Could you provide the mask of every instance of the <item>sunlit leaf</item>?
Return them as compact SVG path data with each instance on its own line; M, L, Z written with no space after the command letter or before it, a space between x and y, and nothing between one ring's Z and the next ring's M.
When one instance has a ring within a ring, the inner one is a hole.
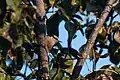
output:
M119 73L120 75L120 67L115 67L115 71Z
M0 72L5 73L7 72L3 71L5 70L0 67Z
M112 29L114 30L118 30L120 26L120 22L116 21L112 24Z
M10 80L10 76L6 76L4 73L0 73L0 79L3 80Z
M55 0L49 0L49 2L52 6L55 2Z
M104 26L102 26L98 34L97 39L98 41L103 42L106 38L106 31Z
M89 56L91 59L94 59L96 54L94 48L92 48L90 53Z
M52 76L52 78L57 71L57 69L56 68L52 68L50 71L50 76Z
M49 72L51 72L50 75L52 80L61 80L63 78L63 74L64 74L62 70L59 69L61 68L54 68Z
M55 77L54 80L61 80L63 78L63 74L64 74L60 69L58 73Z
M66 59L69 59L64 63L71 66L69 66L69 67L64 70L69 73L70 74L71 74L74 68L73 60L72 60L68 55ZM70 59L71 59L71 60L70 61Z
M70 78L68 77L63 77L63 79L61 80L70 80Z
M119 45L120 43L120 32L118 31L116 32L115 32L113 37L116 43L117 42Z
M11 19L12 19L12 23L15 23L20 19L21 15L22 8L19 7L21 6L19 6L21 1L23 0L6 0L8 7L8 9L11 9L15 12L12 12Z

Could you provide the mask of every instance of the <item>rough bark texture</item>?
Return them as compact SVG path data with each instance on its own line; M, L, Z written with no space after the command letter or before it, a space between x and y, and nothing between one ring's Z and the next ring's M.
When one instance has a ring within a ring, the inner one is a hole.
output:
M101 16L96 26L91 34L91 35L88 41L87 40L87 44L84 51L81 53L83 57L82 59L78 59L73 71L72 75L70 80L74 80L78 77L83 66L86 59L90 52L92 47L93 47L95 41L98 33L106 18L111 10L115 5L116 4L112 4L116 1L114 0L108 0L107 4L102 14L101 15Z
M45 36L46 32L46 21L45 17L46 13L45 11L44 4L43 0L36 0L37 8L36 13L37 11L36 15L36 19L37 23L36 30L37 40L39 45L38 48L38 58L39 62L38 67L38 73L37 80L49 80L49 68L48 65L49 67L48 62L48 52L47 48L45 44L45 38L46 34Z

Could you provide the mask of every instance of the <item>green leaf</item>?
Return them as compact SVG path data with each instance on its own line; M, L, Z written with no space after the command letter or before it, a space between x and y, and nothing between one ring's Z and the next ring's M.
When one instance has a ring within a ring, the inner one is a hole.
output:
M108 49L108 45L105 44L104 41L100 42L99 40L99 44L96 45L96 47L104 48Z
M19 21L19 20L21 16L21 14L22 8L20 8L20 4L22 0L6 0L8 7L7 5L8 9L12 9L14 12L13 11L11 17L12 21L10 22L15 23L18 21Z
M11 42L4 38L5 37L0 36L0 48L7 50L10 48L11 48L12 45Z
M60 5L57 5L58 8L60 9L60 12L61 12L64 21L66 22L66 21L69 21L71 16L72 17L72 13L70 13L70 8L68 8L68 5L65 6L65 8L61 4L64 4L64 3L61 3ZM69 12L71 15L68 14ZM67 1L67 0L64 1ZM67 8L68 8L68 9ZM67 10L67 11L66 11Z
M79 52L83 52L85 50L86 44L84 44L79 48Z
M58 73L54 79L55 80L62 80L63 76L64 73L63 73L60 69Z
M89 55L90 59L94 59L96 54L94 48L91 48L90 54Z
M69 13L67 13L71 17L72 16L73 17L73 15L77 15L75 14L77 11L79 11L79 4L76 4L76 5L72 5L72 7L70 8ZM76 16L76 18L80 19L80 20L82 20L82 18L80 18L80 16L78 17L78 16ZM74 17L75 17L75 16Z
M118 31L120 26L120 22L116 21L112 24L112 28L114 31Z
M76 35L74 35L73 38L74 39L78 36Z
M63 77L63 79L61 80L70 80L70 78L68 77Z
M87 28L85 30L85 34L87 39L89 39L90 35L96 24L91 24L91 22L88 26L87 24Z
M14 68L15 70L15 66L10 65L9 67L6 67L5 72L6 70L7 74L12 75L13 73Z
M36 79L36 75L32 73L31 74L27 76L27 78L28 80L35 79Z
M4 70L3 73L5 71L6 72L5 68L7 67L6 62L6 61L7 60L4 59L0 60L0 67Z
M115 44L112 42L111 41L108 48L108 52L114 55L114 53L118 50L119 46Z
M59 12L60 11L57 12L50 17L47 21L46 23L47 27L47 31L48 35L53 36L51 35L56 35L58 38L59 34L59 32L58 28L59 30L58 26L59 28L59 23L60 23L62 19L61 20L61 16Z
M53 56L53 57L57 57L58 49L53 49L50 51Z
M118 4L117 5L116 7L115 5L115 10L120 16L120 10L119 12L120 6L120 0Z
M120 44L120 32L118 31L116 32L115 32L113 37L115 42L119 44Z
M1 80L5 80L5 74L4 73L0 73L0 78ZM11 79L6 79L9 80Z
M88 11L88 12L92 12L96 13L97 11L97 16L101 16L100 15L104 8L106 4L106 0L87 0L86 3L86 7Z
M70 3L69 0L62 0L60 4L58 4L59 7L57 8L62 7L60 8L65 9L63 10L67 13L69 13L70 8L71 6L69 5L72 5L68 3Z
M76 80L85 80L85 78L84 77L80 75Z
M103 66L99 69L106 69L110 67L112 65L110 65L108 64Z
M112 53L114 54L110 54L110 60L113 64L118 65L120 62L120 54L118 53Z
M71 42L74 36L77 31L77 26L71 22L66 22L65 24L65 28L68 32L68 39L70 45L71 43Z
M13 62L17 64L14 65L14 68L18 69L16 70L21 70L22 67L24 62L23 61L23 51L22 47L16 47L14 51L15 51L16 57Z
M54 63L54 67L57 67L55 68L60 67L62 69L66 69L70 67L71 66L65 63L67 61L66 58L62 57L65 55L63 55L60 53L59 52L55 65Z
M105 53L105 54L100 56L100 58L107 58L109 55L109 53Z
M0 72L5 73L7 72L3 71L5 70L0 67Z
M76 58L80 57L79 56L79 52L73 48L62 48L59 50L63 53L61 54L67 54L72 56Z
M33 25L29 23L28 22L29 26L26 26L25 23L19 23L21 24L17 25L17 32L18 32L20 36L19 37L19 41L21 38L21 42L23 39L23 42L31 43L32 39L33 41L33 36L32 31L33 33L33 26L32 28ZM26 22L27 22L27 21L26 20Z
M38 60L36 59L35 59L31 61L30 68L32 68L32 69L36 68L38 64Z
M66 59L69 59L64 63L67 65L69 65L69 67L65 69L65 71L71 74L74 68L73 60L72 60L70 56L67 56ZM71 60L70 61L70 59L71 59Z
M77 21L79 20L73 19L71 20L73 21L75 25L77 30L80 30L83 36L84 36L84 32L82 27L80 23L80 22Z
M119 45L114 44L114 42L111 42L109 45L108 51L110 54L110 60L113 64L118 65L120 61L120 57L119 59L120 55L119 53L120 49L119 51Z
M52 68L50 71L50 77L53 77L56 72L57 72L57 68Z
M103 42L104 42L104 41L106 38L106 31L104 26L102 26L98 34L97 39L98 41Z
M82 17L79 15L75 15L77 14L71 16L74 18L75 17L76 18L82 21L83 21Z
M115 67L115 71L119 73L120 76L120 67Z
M0 52L4 58L5 57L6 57L8 49L10 49L12 46L11 42L4 38L5 37L0 36L0 48L1 52Z
M55 0L49 0L49 2L52 6L55 2Z
M13 43L17 43L18 37L19 39L17 28L16 24L11 24L9 29L8 32L13 41Z
M62 80L63 76L64 76L64 72L59 68L52 68L50 71L51 80Z
M33 46L29 43L26 43L26 42L22 44L23 45L21 46L25 48L25 52L28 53L28 54L31 58L32 59L34 54L32 50L33 50Z
M86 8L86 0L81 0L79 1L80 5L80 12L84 12Z
M70 1L68 0L62 0L60 4L57 5L57 6L61 11L64 16L66 16L66 17L69 21L71 16L72 18L72 14L73 15L79 10L78 7L79 9L79 4L78 3L73 5L72 6L73 2L76 2L71 0Z
M0 0L0 28L3 23L4 18L6 13L6 9L7 5L6 4L6 0Z

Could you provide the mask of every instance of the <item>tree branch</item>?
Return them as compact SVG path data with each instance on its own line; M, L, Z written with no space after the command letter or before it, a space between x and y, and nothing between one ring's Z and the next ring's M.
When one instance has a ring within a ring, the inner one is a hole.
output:
M81 53L83 57L83 59L78 59L73 71L72 75L70 80L75 80L79 75L82 68L87 57L90 53L91 49L93 46L96 39L97 35L105 20L112 8L117 5L115 2L115 0L108 0L107 4L103 12L102 13L100 18L96 26L91 34L91 35L88 41L87 40L87 44L84 51L82 52Z
M49 80L49 69L48 65L49 67L48 62L48 50L45 43L46 29L46 16L45 18L46 12L45 11L44 4L43 0L35 0L36 2L37 8L36 13L36 17L35 15L36 21L35 32L37 36L35 37L37 37L37 41L39 46L37 46L38 50L37 51L39 63L38 66L38 73L37 80Z

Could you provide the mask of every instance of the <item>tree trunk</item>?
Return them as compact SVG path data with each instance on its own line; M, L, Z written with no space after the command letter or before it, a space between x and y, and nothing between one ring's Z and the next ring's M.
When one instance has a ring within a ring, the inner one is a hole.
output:
M87 57L90 53L91 49L93 46L96 39L97 35L105 20L112 8L118 4L116 2L114 5L115 0L108 0L107 4L103 12L102 13L100 18L96 26L91 34L91 35L88 41L87 40L87 44L84 51L81 53L83 57L82 59L78 59L73 71L72 75L70 80L75 80L79 75L82 68Z
M46 29L46 16L45 18L46 12L45 11L44 4L43 0L35 0L37 5L36 15L36 19L37 25L35 26L36 32L37 41L39 46L37 46L38 48L38 52L37 50L38 56L38 61L39 59L38 68L38 73L37 80L49 80L49 72L48 57L48 50L45 43Z

